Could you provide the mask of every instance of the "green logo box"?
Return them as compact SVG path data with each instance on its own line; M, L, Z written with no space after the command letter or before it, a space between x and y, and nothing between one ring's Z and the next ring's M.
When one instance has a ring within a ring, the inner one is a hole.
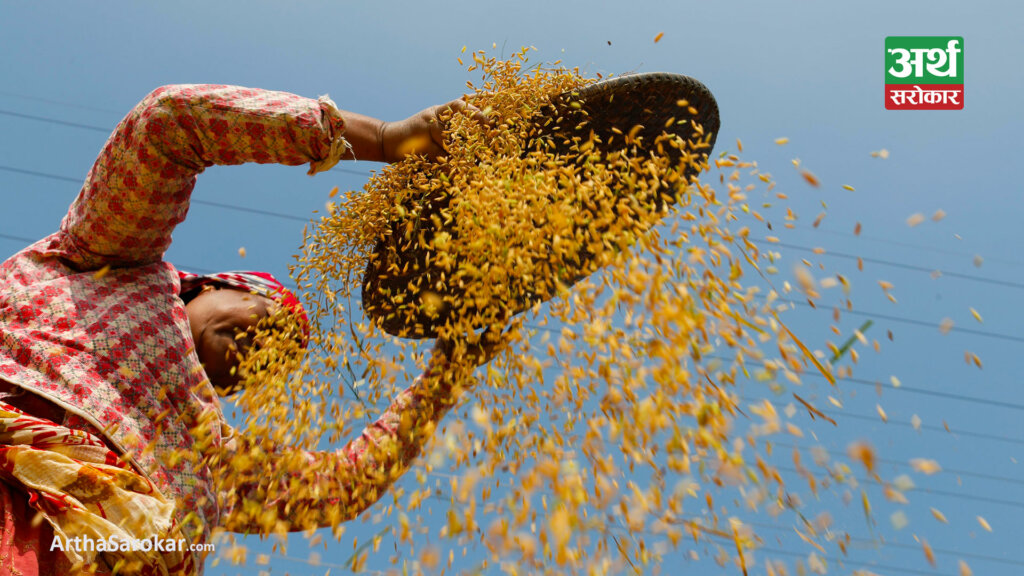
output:
M890 36L885 39L886 84L946 84L963 85L964 71L964 44L963 37L957 36Z

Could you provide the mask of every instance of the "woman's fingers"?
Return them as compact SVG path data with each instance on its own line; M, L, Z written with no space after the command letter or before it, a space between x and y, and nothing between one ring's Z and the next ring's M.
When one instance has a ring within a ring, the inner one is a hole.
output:
M467 114L476 122L484 126L490 126L492 123L484 112L463 98L428 108L404 120L385 125L381 133L385 161L391 162L400 160L409 155L422 154L430 158L438 156L445 152L444 132L448 122L457 114Z
M446 104L434 107L434 118L436 122L432 123L431 130L432 136L436 135L435 141L443 147L443 131L447 122L457 114L467 114L473 120L482 126L491 126L493 123L484 112L477 107L465 100L466 96L462 98L454 100Z
M468 101L468 96L463 96L462 98L451 101L445 106L455 113L465 113L469 114L471 118L482 125L489 126L494 122L480 109Z

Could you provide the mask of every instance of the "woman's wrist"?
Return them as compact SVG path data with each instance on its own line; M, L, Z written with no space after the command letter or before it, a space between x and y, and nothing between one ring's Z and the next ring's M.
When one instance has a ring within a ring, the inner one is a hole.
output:
M366 160L380 162L386 162L383 137L386 123L379 119L351 112L343 111L342 114L345 120L345 136L351 147L352 153L356 160Z
M385 130L389 123L384 121L380 121L377 133L377 138L379 149L379 161L389 163L392 161L386 151L385 146L386 139L385 136Z

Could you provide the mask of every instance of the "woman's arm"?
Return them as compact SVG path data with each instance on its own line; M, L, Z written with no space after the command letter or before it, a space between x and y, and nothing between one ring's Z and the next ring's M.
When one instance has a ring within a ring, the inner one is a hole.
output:
M286 93L216 85L176 85L160 87L149 94L120 122L99 155L62 224L60 233L66 259L78 269L140 265L159 261L170 244L173 228L185 218L197 175L211 165L241 164L248 161L294 165L310 163L310 174L328 169L348 151L343 115L327 97L313 100Z
M222 527L230 531L249 533L268 533L283 526L292 531L318 527L330 527L354 518L378 500L389 486L408 469L449 409L456 403L460 390L471 382L473 368L487 362L504 343L505 339L492 339L473 346L442 340L437 343L427 371L397 397L385 413L344 448L334 452L309 452L298 450L269 451L236 435L231 454L225 454L217 474L222 505ZM245 456L247 472L241 472L230 462L241 454Z
M453 388L454 374L435 364L398 396L384 414L342 449L331 452L310 452L266 445L237 434L216 475L222 508L221 525L226 530L245 533L269 533L284 527L291 531L331 526L354 518L378 500L389 486L409 467L446 413L456 403L458 391ZM247 461L246 470L241 470L231 462L240 455Z
M309 174L325 171L344 157L381 161L399 160L406 151L435 155L442 152L440 112L468 108L462 101L434 107L402 121L389 123L354 113L340 111L328 97L313 100L288 93L219 85L174 85L160 88L147 95L118 125L106 143L61 226L59 254L77 270L149 264L160 260L169 246L174 227L185 219L197 175L210 165L232 165L248 162L310 165Z

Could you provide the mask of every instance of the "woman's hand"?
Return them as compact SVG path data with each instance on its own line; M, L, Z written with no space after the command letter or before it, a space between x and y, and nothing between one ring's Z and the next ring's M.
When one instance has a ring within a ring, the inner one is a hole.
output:
M401 121L384 123L381 128L381 148L384 161L389 163L400 161L409 155L422 154L432 159L445 153L443 137L445 124L456 114L465 113L471 115L473 119L483 124L489 124L486 116L478 108L459 98L446 104L430 107Z
M445 153L443 135L445 124L455 114L463 113L470 114L474 120L486 125L491 125L484 113L465 100L457 99L446 104L430 107L401 121L387 122L371 117L348 111L341 111L345 122L345 136L351 147L353 157L358 160L366 160L391 163L399 161L412 154L422 154L432 159Z

